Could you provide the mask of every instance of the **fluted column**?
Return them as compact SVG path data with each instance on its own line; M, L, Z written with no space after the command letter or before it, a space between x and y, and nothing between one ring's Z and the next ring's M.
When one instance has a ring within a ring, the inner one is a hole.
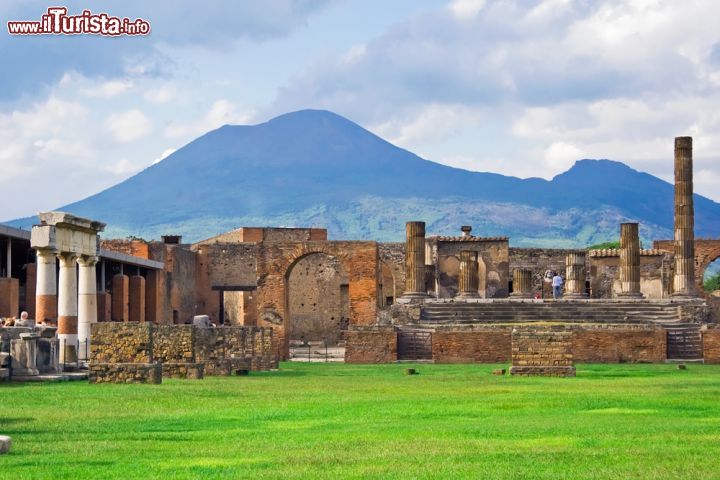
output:
M421 298L427 296L425 284L425 222L416 221L406 222L406 290L402 297L415 298Z
M587 295L585 287L586 279L586 271L585 267L586 261L586 254L582 252L580 253L569 253L566 257L566 281L565 298L587 298Z
M675 151L674 168L675 180L674 203L674 238L675 272L673 282L673 296L690 297L696 295L695 274L694 226L693 180L692 137L676 137L675 142Z
M73 253L63 252L58 255L60 262L60 270L58 290L58 337L60 344L60 362L75 362L77 358L78 324L77 282L76 267L77 254Z
M513 291L509 296L513 298L533 298L532 287L532 277L533 273L531 269L518 268L513 270Z
M640 289L640 247L638 223L621 223L620 274L621 292L617 296L628 298L643 298Z
M459 297L464 298L479 298L478 288L479 284L478 273L477 252L464 250L459 253L460 260L459 285Z
M98 257L94 256L80 256L77 261L79 266L78 305L78 335L79 349L78 356L80 360L86 360L90 349L90 337L91 325L97 322L97 298L96 275L96 265L98 261Z
M56 276L57 252L52 249L36 249L36 276L35 319L39 322L48 322L53 324L57 323L57 280Z

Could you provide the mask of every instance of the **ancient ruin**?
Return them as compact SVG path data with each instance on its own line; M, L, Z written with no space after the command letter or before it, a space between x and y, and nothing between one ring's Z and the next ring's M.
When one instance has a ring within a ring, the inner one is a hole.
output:
M715 326L713 299L700 296L696 276L720 256L720 240L695 239L692 200L692 139L680 136L675 142L675 239L654 241L653 249L641 249L638 223L629 221L620 226L621 248L605 250L514 248L507 237L473 236L471 226L463 225L458 236L427 235L425 221L407 221L405 243L328 240L326 229L244 227L187 245L179 235L167 235L160 242L135 239L98 240L104 224L60 212L41 213L32 233L2 226L0 238L5 255L0 263L4 277L0 283L0 317L17 317L23 310L43 325L42 331L32 325L1 327L0 378L14 368L17 376L90 368L93 381L156 381L163 376L195 377L246 368L272 368L281 360L322 358L367 363L419 360L439 362L531 362L516 367L562 367L567 375L573 362L662 362L675 359L720 362L719 333ZM528 357L541 340L563 346L546 366ZM552 300L550 280L554 271L566 278L564 298ZM140 358L130 354L136 347L122 347L130 339L146 338ZM217 349L209 353L201 339L212 337ZM196 316L207 316L204 325L192 324Z

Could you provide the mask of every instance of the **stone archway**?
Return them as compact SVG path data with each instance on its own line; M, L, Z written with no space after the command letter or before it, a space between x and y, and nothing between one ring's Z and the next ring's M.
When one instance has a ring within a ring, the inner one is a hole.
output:
M299 257L289 268L286 277L286 291L287 333L289 342L320 342L334 347L342 338L342 330L347 328L349 315L348 276L337 257L325 253L315 252Z
M720 240L695 240L695 247L696 280L699 285L701 292L702 290L705 273L709 266L717 261L720 257Z

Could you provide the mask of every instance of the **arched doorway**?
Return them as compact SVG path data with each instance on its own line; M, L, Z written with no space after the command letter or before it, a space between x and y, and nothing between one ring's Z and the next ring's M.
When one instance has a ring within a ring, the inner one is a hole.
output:
M287 335L291 346L296 345L336 346L342 339L342 330L348 327L349 312L348 277L337 257L321 253L311 253L302 257L291 266L286 277L287 307Z
M705 292L711 294L716 291L720 291L720 257L718 257L711 262L705 269L702 277L703 288ZM720 297L720 292L718 294Z

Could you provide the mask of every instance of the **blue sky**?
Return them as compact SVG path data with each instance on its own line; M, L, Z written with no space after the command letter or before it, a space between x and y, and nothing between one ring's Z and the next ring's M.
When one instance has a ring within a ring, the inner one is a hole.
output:
M253 124L301 108L326 108L347 117L383 137L430 160L472 170L551 178L582 158L611 158L671 181L673 136L695 136L695 190L720 202L720 3L714 0L536 1L514 0L337 0L151 1L64 2L72 14L84 9L149 20L153 32L147 37L100 38L88 36L11 37L6 31L0 37L4 74L0 79L0 188L8 201L0 203L0 220L29 215L78 200L129 177L207 131L225 124ZM51 3L5 0L0 5L2 21L38 19Z

